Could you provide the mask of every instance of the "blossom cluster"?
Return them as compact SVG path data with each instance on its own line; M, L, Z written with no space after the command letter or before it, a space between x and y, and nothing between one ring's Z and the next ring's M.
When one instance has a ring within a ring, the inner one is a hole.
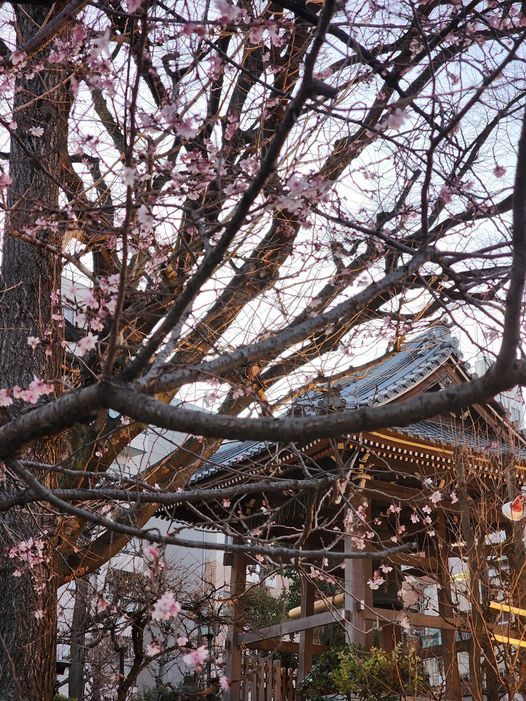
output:
M27 388L21 388L17 385L10 389L6 388L0 389L0 407L12 406L14 399L20 399L31 404L36 404L40 398L53 392L54 388L52 384L35 377Z
M17 561L18 568L13 572L13 576L18 577L22 575L22 567L34 568L48 560L45 554L45 542L41 539L30 538L11 547L8 552L8 557Z
M180 613L181 609L180 603L176 601L172 592L167 591L155 602L152 614L152 619L159 621L167 621L176 616Z

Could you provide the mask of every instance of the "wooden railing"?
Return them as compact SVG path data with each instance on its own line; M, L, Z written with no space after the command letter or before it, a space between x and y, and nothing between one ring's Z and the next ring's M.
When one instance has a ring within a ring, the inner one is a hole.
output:
M240 701L295 701L295 681L296 671L282 666L280 660L273 660L269 657L260 657L244 655L243 666L241 681L241 688Z

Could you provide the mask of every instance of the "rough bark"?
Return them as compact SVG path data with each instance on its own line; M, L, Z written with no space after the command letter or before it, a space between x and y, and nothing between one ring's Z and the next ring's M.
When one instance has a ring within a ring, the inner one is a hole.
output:
M59 325L52 321L53 308L52 293L60 288L60 262L44 248L31 245L17 237L17 232L30 232L39 217L57 221L61 159L67 136L67 119L69 99L65 71L55 65L34 72L33 76L19 75L15 87L14 113L17 125L11 136L9 168L12 182L8 197L9 215L3 237L2 296L0 307L0 387L28 386L34 378L57 378L61 360L57 352L46 356L46 339L61 333ZM55 518L47 507L35 506L31 511L15 509L1 517L0 530L0 698L21 701L50 700L53 696L55 677L57 570L53 545ZM15 9L19 47L23 46L54 15L46 8L28 5ZM32 540L43 541L43 560L31 566L15 557L9 557L9 549ZM56 441L46 441L25 451L25 456L47 461L56 458L57 446ZM44 243L60 244L57 232L51 226L34 234ZM0 417L2 422L27 410L30 405L17 401ZM26 343L28 335L44 339L35 351ZM14 480L7 471L0 488L12 489ZM45 64L47 51L28 58ZM45 129L42 137L35 136L29 130L34 127Z

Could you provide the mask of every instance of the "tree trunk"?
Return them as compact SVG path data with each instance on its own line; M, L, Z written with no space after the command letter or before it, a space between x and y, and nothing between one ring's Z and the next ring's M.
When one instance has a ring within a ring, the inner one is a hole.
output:
M60 290L61 260L45 249L29 244L17 237L18 232L31 235L60 249L61 240L55 226L45 226L34 232L37 219L59 221L59 185L61 174L61 157L67 144L67 121L70 99L66 82L67 74L60 66L47 64L48 48L31 58L16 78L12 131L9 164L12 181L8 194L8 215L4 232L0 308L0 387L28 387L35 377L58 380L61 361L60 322L51 318L59 310L56 296ZM51 701L54 692L56 648L56 599L58 580L53 545L56 517L46 505L32 505L30 509L14 509L0 516L0 698L18 701ZM50 17L49 8L28 4L15 8L18 48L22 47ZM54 463L59 444L54 440L33 446L22 454L24 458ZM31 404L18 399L0 415L1 422L31 408ZM0 489L11 490L17 480L6 472L0 483ZM41 341L34 351L28 344L27 336L37 336ZM42 137L31 130L43 129ZM43 66L29 72L38 62ZM45 483L52 484L50 476Z
M83 701L84 697L85 635L89 588L89 576L77 578L76 583L75 597L73 614L71 626L70 647L70 663L68 693L70 697L74 698L78 701Z

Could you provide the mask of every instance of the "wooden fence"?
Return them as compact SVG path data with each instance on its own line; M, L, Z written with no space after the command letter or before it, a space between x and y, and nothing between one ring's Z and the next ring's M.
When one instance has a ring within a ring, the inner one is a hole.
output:
M258 657L245 655L243 662L243 672L241 678L241 690L240 701L295 701L295 679L296 671L282 666L280 660L273 660L268 657Z

